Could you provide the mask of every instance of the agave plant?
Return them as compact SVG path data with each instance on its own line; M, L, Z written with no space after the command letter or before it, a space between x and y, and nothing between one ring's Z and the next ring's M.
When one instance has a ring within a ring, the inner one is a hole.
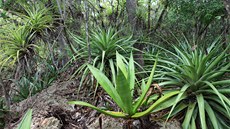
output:
M93 31L90 35L89 40L91 47L91 56L93 65L103 71L107 71L106 68L108 69L109 68L111 63L115 64L114 63L115 58L116 60L116 51L117 51L123 55L127 55L127 53L130 53L133 48L132 47L135 41L133 39L132 41L132 36L127 37L123 36L119 36L119 32L114 32L116 31L112 28L107 29L109 30L104 30L100 29ZM89 68L87 66L89 54L87 46L87 43L85 39L79 36L73 35L75 34L70 33L71 37L73 38L75 47L73 49L75 50L76 56L74 56L74 59L82 60L84 62L76 71L73 75L74 78L76 76L74 75L81 76L82 76L82 78L79 89L81 88L82 84L89 72Z
M112 28L108 28L108 30L103 30L99 28L95 31L92 31L89 38L90 38L91 52L91 56L93 60L93 62L97 63L103 61L101 60L107 61L110 59L115 59L116 57L116 51L117 51L122 54L126 54L131 52L133 43L136 41L132 40L132 36L126 37L125 36L119 37L119 32L114 32L116 31ZM76 57L82 58L86 60L87 60L89 55L88 54L87 41L83 38L74 34L70 33L72 38L73 38L75 45L78 49L74 48L77 54L78 54Z
M14 26L7 29L5 27L4 30L2 28L1 31L2 33L0 35L0 49L1 47L0 54L0 63L1 67L7 66L12 66L17 62L21 60L27 60L32 56L34 52L34 48L38 46L33 43L34 33L31 33L31 31L28 31L25 26L17 26L19 27Z
M162 82L158 84L164 89L169 89L167 92L171 90L175 91L175 90L179 91L177 97L167 101L169 108L171 105L171 109L167 116L167 119L174 116L183 116L182 124L183 129L193 129L198 128L207 129L224 129L230 128L230 101L229 97L230 93L230 80L229 76L230 66L229 54L227 53L230 47L230 45L224 50L220 52L221 48L218 44L220 42L214 42L206 51L206 53L202 51L198 48L188 51L187 49L186 51L174 45L174 52L172 52L162 48L169 55L166 57L160 57L158 66L159 70L157 75L155 76L157 80Z
M73 104L85 106L92 108L100 112L113 117L128 118L139 118L149 114L159 105L165 101L169 98L179 93L179 91L171 92L168 94L166 94L155 102L154 104L150 105L149 106L146 110L138 112L138 110L142 110L139 108L144 104L147 99L147 93L149 90L152 80L154 73L156 67L157 61L155 61L154 65L147 83L143 80L142 79L141 90L142 92L138 98L134 98L135 82L135 74L134 63L132 55L131 56L128 64L127 66L125 62L127 62L124 57L117 53L116 55L117 67L117 71L115 74L115 68L112 69L113 72L112 77L112 81L109 80L103 72L96 68L90 65L88 65L88 66L90 70L101 86L106 92L120 108L123 112L115 111L103 110L88 103L80 101L70 101L69 104Z
M39 2L33 5L34 6L23 5L24 11L25 9L25 14L20 14L20 18L21 17L23 22L27 27L27 28L33 32L37 33L42 34L41 32L44 32L44 29L50 29L52 26L53 21L53 17L50 11L50 8L46 7L43 3Z

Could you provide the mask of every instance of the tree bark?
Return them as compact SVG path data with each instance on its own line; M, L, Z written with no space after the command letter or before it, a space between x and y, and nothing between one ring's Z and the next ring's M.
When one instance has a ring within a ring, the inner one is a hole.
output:
M132 31L135 38L139 37L138 36L138 25L136 24L137 22L136 14L137 6L137 1L135 0L126 0L126 8L128 16L128 20L131 28L131 32ZM142 52L144 47L143 44L139 43L135 43L137 44L134 44L134 48L138 50L136 51L135 51L134 55L134 59L139 65L143 67L144 65L143 53Z
M224 0L224 5L226 10L228 14L228 18L230 15L230 0Z
M89 29L88 28L89 16L88 1L85 0L84 2L85 8L85 12L86 10L85 15L85 23L86 35L86 39L88 50L88 63L91 63L91 49L89 41Z
M128 19L131 26L133 33L135 31L136 23L136 11L137 5L136 0L126 0L126 8L128 16Z
M72 48L69 42L68 41L68 37L65 36L66 34L65 22L66 18L66 1L63 1L64 6L62 7L64 7L62 10L61 6L61 2L58 0L56 0L57 6L58 4L58 9L61 17L59 29L58 39L59 39L60 50L63 54L64 53L62 61L62 66L68 62L67 49L66 51L65 47L67 44L73 53L74 51L72 49Z
M150 19L151 13L151 0L149 0L148 3L148 32L150 32L151 24L151 17Z
M227 38L229 33L229 31L230 25L229 27L230 21L230 0L224 0L224 5L226 10L228 14L226 21L224 33L225 38L225 42L226 46L229 45L227 44L229 39Z
M11 102L9 92L6 88L3 81L1 75L0 77L0 87L2 87L2 89L5 99L6 105L8 110L10 110L10 104Z
M165 14L168 7L168 2L169 1L165 0L164 7L161 13L160 14L160 15L157 21L155 27L154 25L153 32L154 32L159 28L160 28L163 18L163 17Z

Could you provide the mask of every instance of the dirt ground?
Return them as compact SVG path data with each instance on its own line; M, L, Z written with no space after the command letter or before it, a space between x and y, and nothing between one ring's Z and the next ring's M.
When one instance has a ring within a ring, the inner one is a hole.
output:
M126 127L128 120L118 119L112 118L101 114L91 109L84 107L70 105L66 103L71 100L82 100L93 104L99 106L105 105L105 101L111 102L110 98L101 91L95 98L90 94L84 94L87 90L82 90L79 94L77 94L79 83L76 79L72 81L58 81L48 88L37 94L19 103L13 104L11 107L11 111L9 116L7 116L8 124L4 129L12 129L16 128L22 117L29 107L33 109L33 114L32 125L31 129L123 129L129 128L136 129L180 129L180 123L175 120L168 122L165 128L162 121L150 121L150 123L146 123L144 119L136 120L131 120L130 126ZM112 106L114 108L118 108Z

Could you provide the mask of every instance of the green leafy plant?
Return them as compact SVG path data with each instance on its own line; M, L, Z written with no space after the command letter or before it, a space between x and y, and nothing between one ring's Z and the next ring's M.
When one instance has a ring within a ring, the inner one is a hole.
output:
M15 102L19 102L29 97L42 90L42 88L44 88L42 83L40 82L36 82L39 80L32 80L33 78L22 77L20 80L15 83L17 86L16 93L14 97L13 95L13 101Z
M45 29L50 29L52 27L53 19L52 13L50 12L50 8L46 7L45 6L42 2L37 2L36 4L30 5L23 5L24 11L25 9L25 14L21 14L20 16L22 17L23 23L25 23L26 27L33 32L42 34L41 32L45 33L44 32Z
M20 101L21 101L27 98L31 95L32 89L31 83L32 84L26 77L23 77L16 83L17 87L17 91L18 93L13 97L13 101L17 102Z
M185 129L191 129L200 128L204 129L211 128L217 129L226 128L230 128L230 101L229 97L230 93L230 80L229 78L230 64L228 51L230 47L229 44L227 48L220 52L221 48L221 44L215 41L210 46L205 52L198 48L192 49L192 48L184 50L178 47L174 46L174 52L161 48L161 49L167 53L159 59L158 70L155 79L160 81L159 85L168 92L175 91L179 91L177 97L167 101L169 108L171 105L171 110L166 116L167 119L174 116L183 116L182 127Z
M127 37L125 36L119 36L119 32L117 32L112 28L107 29L109 30L105 30L99 29L95 31L94 31L90 34L89 39L91 50L90 54L92 59L93 66L94 66L105 72L106 74L110 74L108 72L108 68L110 68L110 64L113 63L114 65L114 61L116 58L116 51L117 51L123 55L127 55L127 53L130 53L133 48L132 47L135 41L133 39L132 41L132 36ZM75 43L73 49L74 49L76 54L73 58L73 59L82 60L82 62L86 62L80 65L80 66L73 75L74 78L76 75L82 77L80 85L80 89L84 80L85 81L89 72L89 68L87 66L89 54L87 46L87 41L83 38L79 36L73 35L75 34L70 33Z
M32 116L32 109L28 109L26 113L22 119L17 129L30 129L31 128Z
M25 1L23 5L21 2L23 9L24 7L25 14L21 13L14 12L19 15L20 19L21 20L15 20L18 22L14 23L10 22L9 26L5 26L1 29L0 30L1 34L0 35L0 49L1 47L0 54L0 60L1 58L0 65L3 67L7 67L12 66L16 63L18 63L18 69L22 69L26 70L27 69L31 71L31 68L27 67L32 65L29 59L33 57L35 54L35 48L38 48L38 45L36 43L37 36L40 36L45 33L44 29L50 29L53 21L53 19L52 15L49 11L50 9L46 7L43 3L39 2L30 7ZM24 67L27 66L26 68Z
M0 48L1 46L0 55L0 63L1 67L8 66L6 67L12 66L17 62L21 60L28 60L34 52L34 47L38 47L32 41L34 34L29 31L24 27L26 26L16 26L14 25L8 28L9 29L4 28L0 30L2 32L0 35Z
M179 91L172 92L168 94L166 94L155 102L145 110L143 111L138 112L138 111L143 104L147 99L147 93L149 90L153 77L157 62L156 60L154 64L154 65L147 83L143 80L142 79L141 90L141 94L138 98L134 99L135 81L135 74L134 63L132 55L131 56L128 64L127 66L125 62L127 62L124 57L117 53L116 55L117 67L117 73L115 73L115 68L112 68L112 82L108 79L104 73L98 69L90 65L88 65L89 68L92 73L102 87L106 92L120 108L121 108L122 112L117 111L113 111L103 110L88 103L80 101L73 101L69 102L69 104L73 104L85 106L92 108L100 112L113 117L128 118L139 118L149 114L155 109L156 109L158 105L165 101L169 98L179 93Z
M39 70L34 74L35 75L31 77L31 75L27 76L24 76L20 78L21 79L15 82L15 83L17 87L16 92L17 92L13 98L13 102L14 100L16 102L21 101L29 97L30 96L32 96L37 93L50 86L53 81L57 79L58 75L58 70L55 69L49 62L45 62L43 65L44 68L38 68L43 70Z

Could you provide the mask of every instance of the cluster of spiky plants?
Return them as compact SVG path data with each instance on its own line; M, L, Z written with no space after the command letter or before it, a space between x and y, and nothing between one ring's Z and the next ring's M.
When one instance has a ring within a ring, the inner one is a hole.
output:
M91 52L89 54L87 46L87 40L84 38L70 33L72 38L74 42L74 44L73 44L76 54L74 57L75 60L80 60L84 62L76 71L73 76L80 76L82 77L80 85L80 89L84 81L88 81L86 78L89 72L89 68L87 66L89 56L91 56L93 66L94 66L98 68L108 74L108 67L109 69L111 65L113 65L116 58L116 52L118 52L122 54L122 55L126 55L132 51L132 46L135 42L136 41L132 40L132 36L123 36L119 35L119 30L117 33L114 28L109 28L106 30L98 28L90 33L89 38L89 43L91 48Z
M45 5L41 3L37 3L32 6L23 6L26 13L25 14L21 14L20 17L21 17L23 22L26 26L27 28L33 32L37 33L42 34L42 31L44 34L44 30L47 29L51 29L51 25L53 22L53 17L50 11L50 8L45 7Z
M168 119L172 117L179 116L183 116L182 122L182 126L184 129L195 128L200 128L204 129L211 128L217 129L230 127L230 102L229 98L230 92L230 79L228 75L230 70L230 63L228 51L229 51L230 45L222 51L222 46L220 42L214 42L209 48L204 51L198 47L196 49L192 49L192 47L185 47L191 49L183 49L177 46L173 46L174 51L170 51L163 48L161 48L166 54L161 54L165 56L159 57L159 61L157 73L155 79L159 81L159 85L167 92L179 91L177 97L172 99L168 101L169 107L171 107L169 112L166 118Z
M52 16L49 12L49 8L46 8L43 3L38 3L33 6L29 8L29 5L24 5L23 7L26 13L27 14L18 14L21 19L17 24L15 23L11 23L10 26L5 26L1 29L0 30L1 34L0 35L0 47L1 49L0 54L1 52L0 59L1 59L0 66L3 67L8 67L10 63L11 66L15 64L16 63L23 65L28 65L28 60L29 62L30 58L34 56L35 52L35 48L40 46L36 43L35 34L41 33L44 29L48 29L51 27L52 21L53 21ZM22 62L27 62L25 63Z
M34 33L32 33L24 27L26 26L15 26L15 24L12 28L6 29L3 31L2 29L2 33L0 36L1 38L0 43L1 49L0 53L1 53L0 57L1 61L0 63L2 67L6 66L13 65L20 60L28 60L34 53L34 47L38 47L33 42Z
M153 55L149 58L149 62L158 61L157 69L154 76L155 67L151 72L150 77L146 85L143 79L141 85L142 94L133 102L133 94L136 84L134 80L135 76L132 55L129 63L125 63L125 58L117 54L117 69L111 67L112 75L111 80L106 76L104 72L90 65L88 67L103 89L107 92L117 105L121 108L122 112L104 110L87 103L80 101L73 101L69 103L86 106L94 109L100 112L113 117L130 118L138 118L158 111L165 110L162 118L167 120L174 117L180 117L183 129L194 129L199 128L206 129L210 128L217 129L224 129L230 127L230 102L229 98L230 92L230 79L228 75L230 70L230 64L228 50L229 52L230 45L223 49L220 42L213 42L209 48L204 51L204 49L194 48L187 46L186 50L178 46L174 46L172 51L159 47L161 49L161 53L159 56ZM151 83L154 78L154 82L158 82L154 88L158 88L161 94L147 95L147 92L151 93L150 88ZM146 110L142 112L137 112L141 105L143 106L152 105Z

